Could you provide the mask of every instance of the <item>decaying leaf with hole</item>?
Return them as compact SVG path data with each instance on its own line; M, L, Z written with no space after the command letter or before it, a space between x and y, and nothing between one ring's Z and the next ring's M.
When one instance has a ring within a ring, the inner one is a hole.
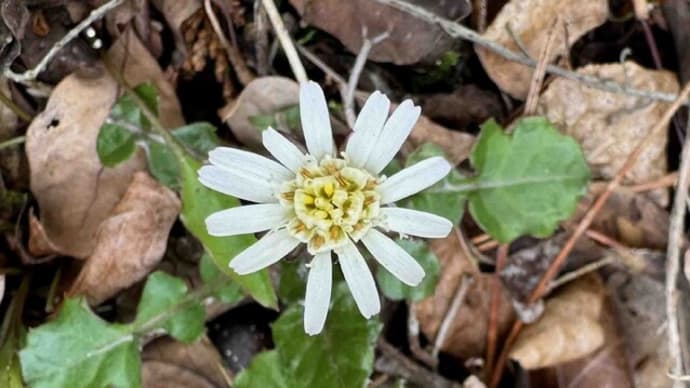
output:
M71 295L86 295L90 303L95 305L111 297L121 290L144 278L158 263L165 253L169 231L177 217L182 205L174 192L155 181L144 172L137 172L124 195L107 219L102 222L98 230L96 247L93 253L86 262L70 291Z
M607 92L592 88L578 82L558 78L553 81L541 96L538 107L538 112L544 115L561 130L577 139L581 145L595 178L611 179L622 166L627 157L641 139L648 134L659 121L669 104L643 98ZM594 76L624 84L632 88L675 94L679 91L679 85L674 74L666 71L648 70L632 62L620 64L591 65L578 69L578 73ZM666 153L667 135L666 131L659 131L647 145L625 180L626 183L642 183L652 181L666 174ZM661 189L650 193L660 205L665 206L668 200L667 190Z
M53 246L57 248L57 252L31 252L36 255L58 253L80 258L88 257L95 247L98 227L125 192L134 172L145 168L144 155L138 155L114 168L104 168L100 163L96 150L96 141L101 125L109 113L117 93L117 87L114 81L104 73L98 78L82 78L76 75L68 76L56 86L47 104L46 109L33 120L27 131L26 150L31 172L31 189L39 205L42 229ZM36 238L35 234L30 236L30 240Z
M486 339L490 306L492 276L480 273L465 254L456 234L452 233L448 238L432 241L430 245L432 250L438 256L441 266L441 276L434 295L420 302L416 307L415 313L424 334L433 341L437 334L441 324L464 277L469 274L472 281L462 304L453 318L445 341L441 349L460 358L483 357L486 351ZM501 291L498 319L498 330L499 338L505 334L514 318L513 310L507 292Z
M296 8L304 21L328 32L336 37L353 53L359 53L363 40L363 30L366 29L369 39L388 31L389 37L374 47L369 55L369 59L380 62L391 62L399 65L412 64L423 60L432 62L441 54L450 48L453 40L441 28L391 6L368 0L352 0L345 2L338 0L290 0L291 4ZM471 12L470 2L466 0L447 1L427 0L405 0L408 2L424 8L447 19L460 20Z
M205 336L199 341L189 344L184 344L165 337L146 345L142 354L142 379L144 388L164 387L195 388L218 388L227 386L227 377L231 376L231 372L226 368L217 350Z
M509 356L520 363L522 367L529 370L547 367L574 360L592 353L604 343L604 331L599 321L605 294L604 287L597 275L590 275L580 278L566 286L555 295L546 301L543 315L533 324L526 326L519 335L511 351Z
M250 120L254 117L265 115L272 115L281 110L299 104L299 86L297 82L287 78L275 76L257 78L248 84L236 99L221 109L219 113L222 120L226 122L239 141L249 147L261 148L261 130Z
M580 1L560 0L511 0L502 9L484 33L483 37L516 52L523 50L532 58L539 58L541 50L545 45L552 30L554 30L554 42L548 58L549 62L569 52L570 46L586 33L604 23L608 16L608 0L584 0ZM500 89L518 99L525 99L529 90L533 69L503 57L479 45L474 46L485 70ZM556 26L555 30L550 27L558 19L561 24Z

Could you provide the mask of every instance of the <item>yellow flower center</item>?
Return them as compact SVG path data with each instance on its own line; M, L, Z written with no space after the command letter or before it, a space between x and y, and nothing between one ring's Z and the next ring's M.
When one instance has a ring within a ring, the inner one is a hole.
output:
M306 243L310 253L314 254L339 247L346 243L348 237L357 242L372 225L373 227L379 214L380 196L375 189L379 181L365 170L348 166L346 160L327 156L319 162L313 161L306 163L298 172L295 179L284 183L281 189L280 199L283 205L294 210L295 217L288 225L288 230L293 236Z

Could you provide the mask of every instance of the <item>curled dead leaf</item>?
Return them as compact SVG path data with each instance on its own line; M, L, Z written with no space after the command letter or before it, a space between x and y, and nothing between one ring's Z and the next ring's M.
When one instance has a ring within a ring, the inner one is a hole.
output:
M433 252L438 256L441 267L441 276L434 295L416 305L415 313L423 333L430 339L434 339L465 274L472 274L473 281L468 290L465 298L451 324L445 341L440 349L461 358L484 357L486 350L486 342L490 303L492 276L480 273L465 255L456 233L452 233L448 238L431 241L430 245ZM498 318L498 332L499 338L505 334L514 319L514 315L507 292L502 290Z
M73 294L86 295L89 302L95 305L111 297L121 290L130 286L145 277L158 263L165 252L169 232L181 208L181 203L174 192L163 186L143 172L137 172L124 195L107 219L102 222L98 230L95 250L86 262L69 293Z
M134 172L145 168L144 155L138 155L114 168L104 168L100 163L96 150L96 140L101 126L108 114L117 94L117 87L114 81L103 72L101 76L94 78L85 78L73 75L67 77L57 85L48 101L46 109L33 120L27 131L26 148L31 174L31 189L40 207L40 218L44 236L39 236L34 228L30 229L30 244L34 240L33 246L48 246L43 242L39 245L35 238L46 237L55 252L79 258L89 257L95 246L98 226L107 216L126 190ZM30 252L39 256L48 252Z
M584 0L580 1L560 0L511 0L504 6L482 36L513 51L520 52L522 45L530 57L537 58L547 41L551 24L559 18L564 25L556 28L554 39L548 62L567 53L571 45L587 32L604 23L608 15L608 0ZM500 89L518 99L524 99L528 93L533 71L530 67L512 61L475 44L475 50L487 73Z
M597 350L604 342L604 331L599 321L605 294L603 284L597 275L590 275L580 278L565 287L555 295L546 301L544 312L538 321L525 327L518 337L510 353L510 358L518 361L523 368L530 370L552 366L585 356Z
M299 104L299 84L289 78L274 76L257 78L248 84L236 99L221 109L219 113L222 120L226 122L239 141L249 147L261 147L261 131L250 121L250 117L261 115L271 115L282 109Z
M388 32L390 36L372 48L368 59L380 62L392 62L398 65L412 64L423 60L432 62L441 54L451 47L452 39L439 27L390 6L367 0L352 0L344 2L339 0L290 0L291 4L296 8L304 21L328 32L336 37L353 53L359 53L364 38L362 32L366 29L369 38ZM471 13L471 6L468 0L447 1L427 0L405 0L448 19L459 20Z
M579 141L595 178L612 179L638 142L642 138L656 125L667 108L669 103L653 101L647 99L597 90L579 83L559 78L554 80L542 95L539 102L538 112L544 115L565 133L572 136ZM680 89L674 73L645 69L632 62L620 64L591 65L578 69L578 73L590 75L626 84L628 87L675 94ZM654 180L666 174L666 149L667 137L666 132L660 131L648 144L625 180L626 183L642 183ZM660 205L665 206L669 200L667 190L660 189L650 193Z
M226 376L230 376L231 372L225 367L216 349L206 337L192 344L185 344L163 337L148 344L144 349L142 356L143 362L142 371L143 387L148 388L177 388L222 388L228 386Z

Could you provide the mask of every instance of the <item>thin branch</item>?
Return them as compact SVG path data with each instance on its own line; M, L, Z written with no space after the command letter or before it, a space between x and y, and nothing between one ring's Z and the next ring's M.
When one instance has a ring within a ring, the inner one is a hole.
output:
M20 108L10 97L6 95L0 90L0 102L7 106L14 114L22 120L26 122L32 122L32 116Z
M576 270L567 273L563 275L552 281L549 287L549 292L558 288L576 279L589 273L597 270L607 265L615 263L616 259L612 256L607 256L599 260L592 262L581 267Z
M437 358L433 357L426 351L422 347L419 340L420 328L419 322L415 314L416 306L416 302L410 302L408 306L408 311L407 330L409 346L411 352L415 358L433 369L437 368L438 362Z
M411 360L398 350L392 345L381 338L378 342L377 347L383 356L378 358L375 364L375 369L380 372L401 377L419 386L439 388L462 388L461 384L449 380L424 368Z
M538 64L533 73L529 90L525 104L523 115L527 116L535 113L536 108L546 72L546 67L548 63L555 39L556 33L556 28L560 23L560 18L558 18L551 24L546 42L540 53L539 57Z
M678 312L678 296L677 286L680 264L680 252L683 242L683 229L686 210L686 200L688 196L688 190L690 167L690 136L686 136L682 148L678 182L670 218L668 244L666 256L666 276L665 287L666 309L668 328L668 348L671 365L671 375L684 375ZM674 380L673 387L684 387L680 381ZM690 131L690 118L687 123L686 132Z
M355 123L356 115L354 111L354 101L355 93L360 77L362 71L365 65L370 52L373 47L388 37L389 33L385 32L371 39L366 38L366 30L363 33L364 37L363 42L352 69L350 76L348 80L347 87L344 93L344 102L343 100L345 117L349 127L353 128Z
M123 3L126 0L110 0L98 8L94 9L89 15L68 32L65 36L55 43L47 53L35 67L22 73L15 73L8 68L4 73L5 77L15 82L21 83L35 80L38 75L47 67L50 62L58 53L61 49L74 39L85 29L95 21L103 17L109 11Z
M441 348L446 340L451 324L455 319L459 309L463 302L471 284L473 281L472 275L464 274L461 278L454 297L441 323L439 330L435 339L431 353L432 357L437 358Z
M273 0L262 0L262 3L282 47L295 77L299 83L306 82L308 81L306 71L301 61L290 36L286 28Z
M244 87L256 77L254 75L248 67L237 47L230 44L225 35L211 4L211 0L204 0L204 9L214 31L225 51L229 61L235 70L238 79Z
M26 137L24 136L18 136L13 138L12 138L3 142L0 142L0 150L5 150L3 149L9 148L16 145L22 144L26 141Z
M303 46L297 43L296 47L299 52L308 60L322 71L329 77L339 84L339 89L344 90L347 86L347 80L344 78L324 62L317 56L309 50Z
M675 113L686 101L690 92L690 81L684 87L677 98L667 109L662 117L652 129L637 144L613 179L609 182L604 191L597 199L581 220L573 233L561 249L542 276L539 282L528 299L528 303L534 303L543 297L544 293L548 290L548 286L555 277L578 240L590 226L596 215L601 209L615 189L620 185L623 179L634 166L637 160L651 140L660 132L664 130ZM490 381L490 387L496 387L500 379L510 348L520 332L523 325L522 321L516 320L506 340Z
M468 40L497 54L507 59L533 68L537 66L537 61L521 53L515 52L497 43L487 39L476 32L456 22L441 17L425 9L402 0L373 0L379 3L389 5L432 24L438 25L451 37ZM615 93L669 102L675 101L677 95L667 93L631 88L626 85L594 76L576 73L554 65L549 65L545 68L547 73L555 75L590 86L594 88Z

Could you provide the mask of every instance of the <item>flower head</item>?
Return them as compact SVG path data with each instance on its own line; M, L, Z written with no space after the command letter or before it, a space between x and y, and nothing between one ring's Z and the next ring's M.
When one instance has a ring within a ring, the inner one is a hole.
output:
M268 231L262 238L235 257L229 265L237 274L248 274L264 268L278 261L303 242L312 256L306 288L304 327L308 334L318 334L323 328L329 306L332 282L332 252L336 255L347 284L362 315L368 318L380 311L380 303L374 279L356 243L361 242L379 263L404 283L415 286L424 278L424 271L414 258L381 231L393 231L401 234L430 238L446 237L452 227L451 222L439 216L414 210L394 207L393 203L429 187L447 175L452 167L444 158L434 157L421 161L387 178L380 173L397 153L419 117L420 109L409 100L403 101L388 118L390 101L378 91L371 94L357 118L351 135L343 152L338 154L334 145L326 100L320 87L314 81L300 85L300 113L307 151L306 155L295 145L272 128L263 131L263 144L277 161L250 152L220 146L209 153L210 164L199 169L199 180L207 187L256 204L232 208L212 214L206 220L208 232L217 237Z

